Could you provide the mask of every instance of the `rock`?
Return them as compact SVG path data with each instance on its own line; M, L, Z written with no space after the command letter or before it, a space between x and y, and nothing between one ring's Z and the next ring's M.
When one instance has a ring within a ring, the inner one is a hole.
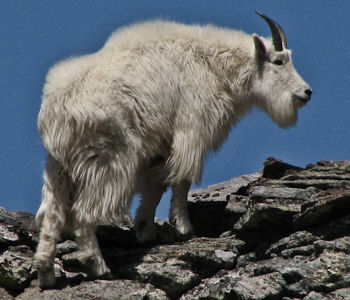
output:
M249 184L258 180L262 176L262 172L260 171L253 174L236 177L228 181L208 186L207 188L192 190L189 193L188 197L188 201L192 202L205 199L210 200L208 199L221 200L227 200L227 195L239 193L238 192L242 189L246 188Z
M151 252L143 252L138 249L133 252L128 251L129 255L133 257L136 262L131 261L122 266L119 265L112 269L115 276L149 283L165 291L171 298L175 298L185 291L194 286L199 282L201 277L207 277L222 269L234 267L239 249L244 248L244 242L237 240L231 237L212 239L206 238L196 238L186 242L179 244L159 246L152 248Z
M330 294L332 298L330 299L343 300L348 300L349 298L350 292L350 288L342 288L344 289L339 289L334 292L333 292Z
M222 197L206 198L207 194L203 194L204 198L199 200L198 198L194 203L191 199L188 203L190 219L193 220L192 224L195 236L217 237L225 230L222 228L223 220L231 217L225 214L225 208L227 204L226 194L224 198Z
M345 161L339 162L325 161L307 165L305 169L293 166L271 158L266 161L263 170L255 174L242 176L204 189L190 191L188 198L190 215L196 236L190 239L180 238L168 220L162 221L156 220L158 243L146 246L138 246L133 224L127 217L114 226L102 225L98 227L97 234L102 253L113 274L113 280L95 280L88 275L76 257L77 245L68 235L58 244L55 261L56 289L40 291L33 256L38 238L33 215L22 212L10 212L0 207L0 299L206 299L281 299L285 300L302 299L310 300L317 299L350 299L350 162Z
M238 280L233 290L233 294L239 299L252 299L260 300L267 299L276 299L281 298L283 294L283 290L286 283L281 274L277 272L272 273L253 277L249 277Z
M305 256L309 256L315 252L315 249L313 245L309 245L305 246L297 247L289 249L288 249L281 251L281 256L284 257L288 258L289 257L293 257L298 255Z
M180 299L183 300L209 299L230 299L231 294L232 291L235 285L238 280L238 274L234 273L229 273L225 271L221 271L214 276L214 277L202 280L200 284L184 294Z
M251 277L242 276L237 272L220 272L212 278L203 281L196 287L188 292L180 298L181 300L204 299L244 299L248 300L276 299L280 299L283 294L283 288L286 284L282 276L278 272Z
M15 298L7 292L7 290L1 287L0 288L0 299L5 300L12 300Z
M350 286L350 256L342 252L335 252L325 250L317 257L312 255L294 256L284 258L280 257L276 257L269 260L265 260L253 263L245 267L255 274L270 272L277 272L281 274L288 284L284 288L288 296L301 298L305 297L309 292L314 291L329 293L340 288Z
M334 251L343 252L346 254L350 254L350 236L346 236L332 241L328 241L318 240L314 242L313 241L313 246L320 252L324 250L325 249Z
M36 273L36 269L33 262L33 253L28 246L12 246L2 253L0 257L0 281L2 287L11 290L20 290L27 286L34 277Z
M238 219L240 217L247 212L249 205L250 198L246 196L234 195L229 195L227 204L225 208L225 210L231 217L231 219L235 219L232 223L234 224ZM237 216L237 218L234 217ZM233 226L229 227L232 228L232 227Z
M321 238L325 240L332 240L340 237L349 236L350 215L346 216L341 218L336 218L336 219L329 222L326 222L322 224L315 227L310 228L309 226L308 231L313 233L317 235Z
M273 253L282 253L280 252L287 250L285 249L290 249L297 248L302 246L311 245L317 240L318 240L318 237L306 231L298 231L270 245L268 249L267 249L265 253L266 255L270 255Z
M318 293L313 291L309 293L304 299L305 300L327 300L331 299L331 298L324 294Z
M136 278L142 282L150 282L157 285L161 289L165 291L171 298L175 298L188 289L198 283L199 279L198 275L191 270L191 266L183 261L175 258L171 258L163 262L147 262L141 263L136 266L133 271L129 272L130 276Z
M267 186L254 186L250 191L250 196L254 199L258 198L258 199L262 198L267 199L284 199L301 200L305 201L309 198L306 190L302 189L292 188L282 188Z
M15 299L26 300L30 299L41 300L59 300L63 299L72 300L83 300L90 299L109 300L113 299L128 300L148 299L153 300L165 300L169 299L163 291L155 288L151 285L127 280L114 280L110 281L102 280L97 280L89 282L83 282L79 285L72 287L66 287L60 290L49 290L41 291L37 286L28 288L20 295Z
M33 215L26 212L22 212L8 211L1 207L0 208L0 249L12 245L17 245L23 243L29 246L33 249L35 248L38 241L38 233L36 229L35 220Z
M305 283L309 286L311 290L317 290L325 292L328 292L344 286L350 286L350 255L340 252L336 252L325 250L320 254L320 256L306 263L306 268L301 270L302 275L305 279Z
M305 208L302 206L302 212L296 215L295 216L293 222L295 227L299 229L313 226L321 224L333 219L339 218L350 214L350 190L337 189L337 191L327 192L327 195L318 197L318 200L313 202L312 205L308 204Z
M288 164L274 158L268 158L264 163L263 176L264 178L277 179L282 177L282 176L287 174L292 171L297 171L301 170L301 168Z
M11 230L14 229L10 226L6 226L2 224L0 224L0 249L3 248L5 248L9 246L14 245L20 241L20 237L13 231Z
M293 227L293 218L301 209L302 202L298 200L279 198L275 200L271 199L260 199L258 202L251 198L251 202L247 210L235 223L232 228L233 232L241 239L246 240L252 249L260 243L268 238L273 238L273 236L282 234L291 231Z
M225 182L209 186L208 188L194 190L189 192L188 200L189 212L195 236L218 237L223 232L231 229L235 221L241 216L244 209L241 205L237 212L238 203L235 209L233 199L235 194L246 188L250 184L258 180L262 176L262 172L258 172L253 174L240 176ZM230 205L228 205L228 201L230 198Z

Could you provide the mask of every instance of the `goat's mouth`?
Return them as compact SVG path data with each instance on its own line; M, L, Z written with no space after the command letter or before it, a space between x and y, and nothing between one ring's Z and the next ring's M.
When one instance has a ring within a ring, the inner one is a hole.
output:
M303 105L304 105L312 98L308 95L302 96L296 95L298 94L293 94L292 96L293 100L298 102Z

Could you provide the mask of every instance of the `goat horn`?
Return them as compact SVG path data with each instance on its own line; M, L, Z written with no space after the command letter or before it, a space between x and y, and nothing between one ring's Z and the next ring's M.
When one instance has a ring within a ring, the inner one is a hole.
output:
M259 12L255 12L264 19L268 24L270 28L272 35L273 43L276 50L277 51L281 51L286 48L287 48L287 44L286 35L280 25L263 14Z

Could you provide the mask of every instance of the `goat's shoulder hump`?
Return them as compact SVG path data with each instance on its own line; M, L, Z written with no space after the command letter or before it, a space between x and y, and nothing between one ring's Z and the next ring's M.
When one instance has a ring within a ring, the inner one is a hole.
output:
M251 35L250 35L238 30L223 28L211 24L205 25L189 25L175 22L156 20L135 24L117 29L110 37L107 41L103 49L124 50L138 48L149 42L155 41L174 40L178 39L196 42L209 46L223 48L245 47L250 48L253 46Z

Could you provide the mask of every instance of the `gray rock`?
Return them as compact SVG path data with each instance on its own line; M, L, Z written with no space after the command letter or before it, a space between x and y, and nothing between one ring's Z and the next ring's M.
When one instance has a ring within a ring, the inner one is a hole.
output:
M281 299L283 292L283 288L286 284L286 283L282 276L278 272L251 277L243 276L238 272L219 272L215 277L204 280L196 287L188 292L180 298L181 300L200 299L248 299L246 300Z
M281 251L288 249L295 248L303 246L310 245L317 240L318 240L318 237L309 232L305 231L298 231L290 235L270 245L270 247L265 251L266 255L270 255L273 253L281 253Z
M309 231L318 236L322 239L327 240L333 240L341 237L348 236L350 223L350 214L344 217L338 217L328 222L326 222L317 226L312 228L308 228Z
M207 277L216 273L219 269L233 268L236 263L237 253L244 246L244 242L237 240L231 237L213 239L205 238L196 238L180 244L159 246L152 248L152 252L140 253L135 253L134 257L137 257L137 263L128 263L123 266L116 269L116 276L140 281L150 283L159 288L166 291L168 295L174 298L195 285L199 282L201 277ZM129 255L132 255L129 250Z
M293 257L299 255L305 256L309 256L314 253L315 253L315 247L312 245L306 245L308 246L294 247L296 248L286 249L282 251L281 252L282 257L288 258Z
M37 234L36 226L35 224L34 215L26 212L8 211L4 208L0 206L0 223L4 224L9 225L12 227L25 230L27 232Z
M216 184L204 189L199 189L190 191L188 198L189 212L193 227L196 236L217 237L224 231L231 230L234 223L242 214L242 211L237 214L233 206L233 200L234 194L245 188L250 184L258 180L262 176L262 172L258 172L250 175L244 175L230 180L226 182ZM236 205L241 205L237 202L236 200Z
M249 207L247 211L233 226L233 230L239 238L249 240L255 245L267 236L271 236L272 232L276 233L288 231L292 225L293 215L299 211L297 207L288 201L279 201L277 202L256 203Z
M230 214L233 219L236 214L238 218L239 217L243 215L243 214L247 212L249 206L250 198L246 196L234 195L229 195L228 203L227 204L225 208L225 211L229 214Z
M286 300L303 299L350 299L350 162L323 161L316 164L310 164L304 169L295 167L275 159L267 159L264 170L255 174L240 177L189 193L190 214L197 237L191 239L180 237L169 222L156 220L157 233L159 237L158 244L139 247L137 243L132 222L127 217L113 227L105 224L98 228L97 234L103 255L114 276L111 281L95 280L88 275L76 257L77 247L75 241L63 239L57 246L57 254L55 260L55 274L58 280L55 290L40 291L38 284L33 256L38 238L33 215L21 212L10 212L0 207L0 299L178 299L281 299Z
M312 290L322 290L326 292L332 290L343 287L343 285L350 286L350 255L340 252L336 252L325 250L317 258L311 261L306 263L306 267L304 269L300 268L302 272L306 282Z
M341 252L331 252L326 250L317 257L296 256L291 259L284 260L280 258L274 261L266 261L265 269L269 267L282 274L285 279L290 283L286 288L289 294L293 295L295 297L304 297L311 291L319 291L327 293L345 286L350 286L349 278L348 274L350 274L350 256Z
M1 254L0 259L0 282L2 287L7 289L14 290L20 290L27 286L36 274L36 269L33 262L33 253L28 246L11 246L5 251Z
M219 271L214 277L202 280L200 284L195 287L184 294L179 300L216 299L234 299L232 296L232 292L235 285L239 278L239 274L225 271Z
M244 267L253 262L257 260L257 256L255 252L249 252L249 253L241 255L237 258L237 267Z
M332 241L328 241L318 240L313 243L314 247L318 250L320 251L321 250L326 249L339 252L343 252L347 254L350 254L350 237L348 236L346 236Z
M305 201L309 199L308 195L306 190L302 189L294 188L282 188L270 186L256 186L249 190L251 195L252 199L256 198L261 199L259 198L269 199L273 198L273 199L277 198L278 199L286 199L303 200Z
M333 219L345 216L350 213L350 190L342 190L336 189L336 191L328 192L329 194L325 196L321 197L311 205L307 205L303 211L295 216L293 221L294 225L297 229L309 227L318 225Z
M318 293L313 291L309 293L304 299L305 300L329 300L332 299L328 296L324 294Z
M340 300L350 300L350 286L349 288L345 288L339 289L330 294L331 295L331 299Z
M3 248L5 248L11 245L13 245L19 242L20 241L20 237L15 232L11 230L13 228L10 226L6 226L2 224L0 224L0 249Z
M0 206L0 225L2 226L2 230L0 233L0 249L3 248L2 244L6 247L12 245L25 244L29 246L34 249L38 241L38 234L35 223L34 215L26 212L8 211ZM6 229L3 227L5 225Z
M180 295L191 287L198 283L200 277L192 271L190 265L180 260L173 258L171 258L162 263L157 262L153 263L146 262L138 264L134 268L132 276L136 278L142 282L148 282L152 283L162 290L166 291L168 295L172 298L174 298Z
M206 188L192 190L189 192L188 199L189 202L194 202L200 200L207 201L211 199L216 200L226 200L227 195L233 194L237 193L241 189L246 187L253 182L257 181L262 176L262 172L260 171L253 174L236 177L228 181L219 183L217 184L211 185Z
M301 168L294 166L291 165L281 161L274 158L268 158L264 163L263 176L264 178L277 179L282 177L282 176L294 171L299 171L302 169Z
M149 284L143 284L138 282L126 280L114 280L110 281L100 280L96 280L92 282L84 282L79 285L72 287L66 287L60 290L51 290L41 291L37 286L28 288L20 295L15 299L26 300L30 299L41 300L60 300L64 299L69 300L84 300L89 299L93 300L97 299L102 300L110 300L114 299L127 300L139 300L143 299L158 300L165 300L169 299L163 291L155 288Z
M9 294L7 290L1 287L0 288L0 299L3 300L13 300L14 298L13 296Z
M266 274L260 276L250 277L244 278L239 280L234 287L232 295L233 294L239 299L255 300L272 299L278 299L282 297L283 293L284 287L286 283L281 274L277 272L274 273Z

